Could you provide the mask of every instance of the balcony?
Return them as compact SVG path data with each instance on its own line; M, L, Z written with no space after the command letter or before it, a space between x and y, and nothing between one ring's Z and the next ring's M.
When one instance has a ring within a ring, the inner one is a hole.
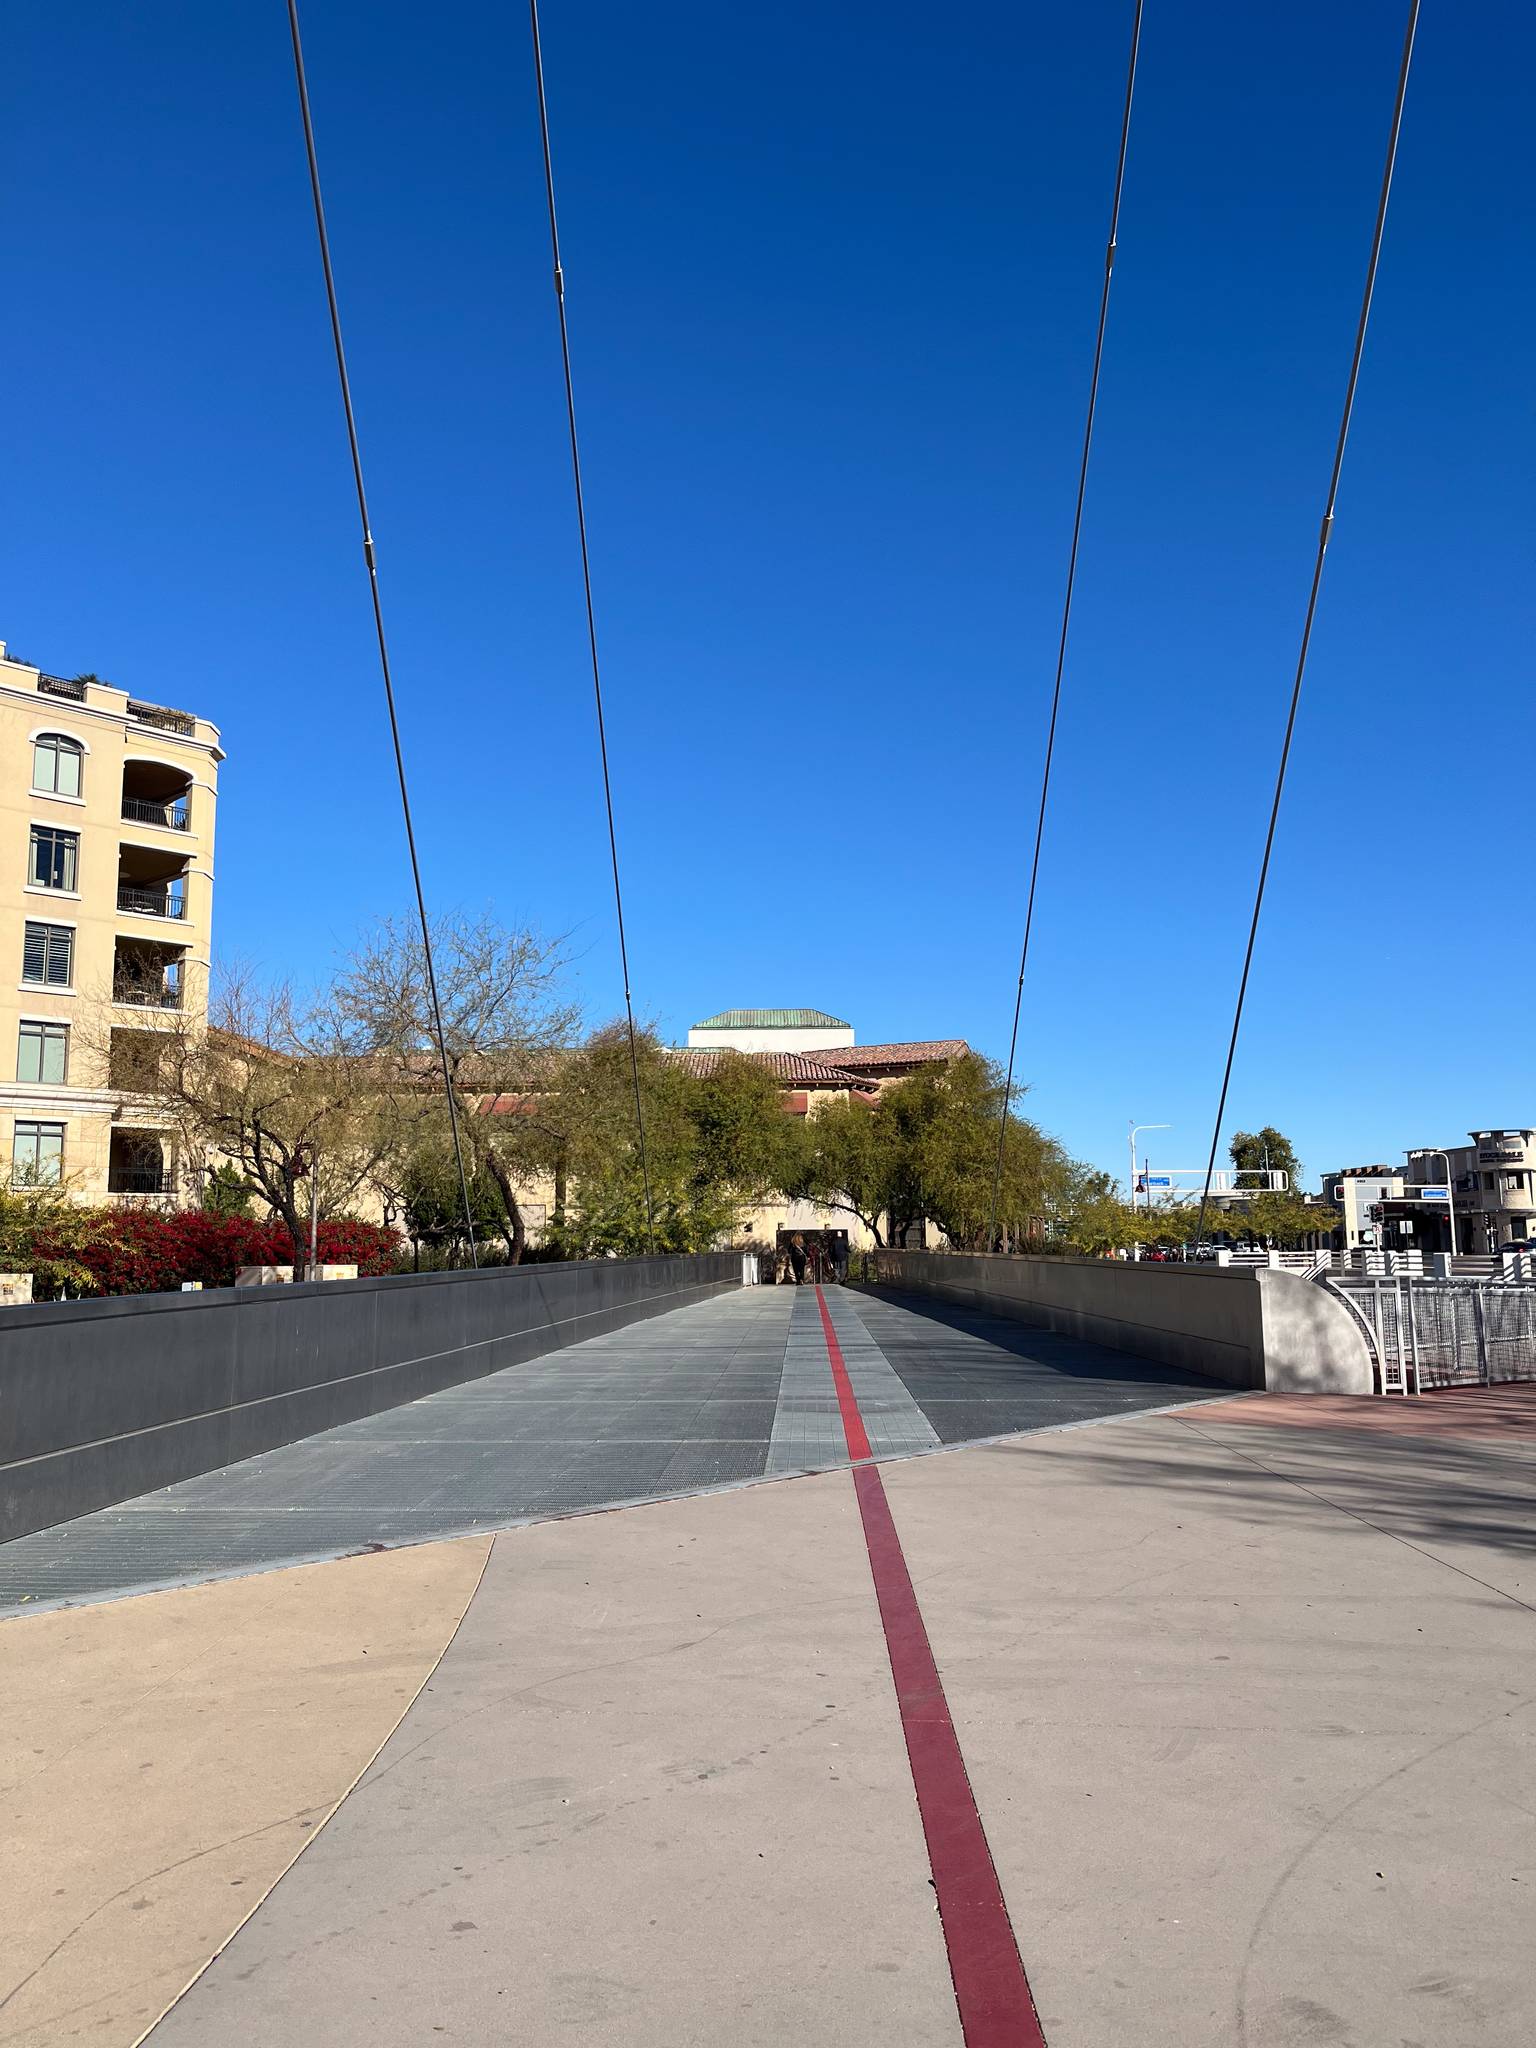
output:
M188 915L188 858L184 851L120 842L116 903L119 912L130 916L185 921Z
M107 1189L112 1196L159 1200L176 1195L178 1182L174 1164L167 1158L167 1143L156 1132L118 1128L111 1133L108 1162Z
M184 894L174 893L172 885L154 886L138 886L120 881L117 890L117 907L119 911L137 915L181 920L186 917L186 900Z
M113 1000L115 1004L178 1011L182 1006L182 989L180 981L167 978L159 983L129 979L115 980L113 986Z
M130 700L127 709L130 722L158 728L176 734L190 737L195 736L196 722L193 716L182 711Z
M114 1003L144 1009L167 1011L181 1010L183 1003L183 949L149 941L119 939L115 953L112 991Z
M169 801L156 801L126 795L122 799L121 817L126 821L151 825L163 829L185 832L190 829L190 810L185 799Z
M129 759L122 766L121 815L124 821L182 833L191 831L191 801L192 779L185 769L161 761Z
M159 1167L114 1165L108 1169L108 1193L113 1195L166 1196L176 1193L177 1179L173 1170Z
M39 673L37 683L38 692L77 702L85 702L87 695L87 688L84 678L67 679Z

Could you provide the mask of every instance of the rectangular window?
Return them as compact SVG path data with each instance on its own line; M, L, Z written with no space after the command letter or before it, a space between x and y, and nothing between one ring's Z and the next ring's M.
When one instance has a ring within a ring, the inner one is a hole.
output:
M57 1185L62 1181L65 1124L17 1120L14 1126L12 1180L14 1186Z
M33 825L31 829L28 880L35 886L70 891L77 890L79 834L50 827Z
M81 768L83 750L79 743L63 735L52 734L43 736L34 742L33 788L42 793L79 797L81 791Z
M23 1021L19 1030L17 1079L21 1082L62 1084L66 1081L67 1064L68 1026L61 1023Z
M28 921L25 927L22 978L25 982L42 986L66 988L72 984L72 961L74 934L72 927Z

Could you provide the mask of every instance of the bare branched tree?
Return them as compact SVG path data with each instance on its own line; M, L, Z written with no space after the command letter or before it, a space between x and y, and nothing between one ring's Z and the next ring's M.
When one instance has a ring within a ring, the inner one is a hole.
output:
M304 997L286 982L267 984L237 967L214 977L207 1014L157 1011L139 1028L112 1027L108 1055L109 1084L119 1093L152 1101L179 1129L183 1160L222 1158L240 1169L290 1234L296 1280L307 1272L312 1191L322 1214L342 1213L422 1116L421 1099L392 1062L377 1059L342 1007L327 995Z
M471 1184L487 1176L498 1192L508 1256L515 1262L522 1258L527 1233L517 1190L523 1147L507 1142L513 1119L498 1114L545 1083L549 1062L576 1037L580 1013L560 992L567 955L564 941L504 925L488 914L452 913L433 922L432 941L447 1067ZM410 920L382 921L350 957L336 989L337 1009L351 1038L388 1077L392 1091L413 1091L440 1143L446 1127L442 1072L421 935ZM398 1147L391 1157L382 1180L398 1188L403 1178ZM414 1129L405 1135L414 1144L421 1134Z

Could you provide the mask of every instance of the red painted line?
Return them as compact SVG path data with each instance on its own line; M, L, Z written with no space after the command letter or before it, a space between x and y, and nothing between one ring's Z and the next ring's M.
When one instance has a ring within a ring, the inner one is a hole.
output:
M818 1284L816 1295L850 1460L868 1460L872 1453L863 1421L829 1313L822 1289Z
M879 1469L874 1463L856 1463L852 1473L940 1915L965 2048L1047 2048ZM820 1287L816 1294L851 1460L870 1458L868 1438Z

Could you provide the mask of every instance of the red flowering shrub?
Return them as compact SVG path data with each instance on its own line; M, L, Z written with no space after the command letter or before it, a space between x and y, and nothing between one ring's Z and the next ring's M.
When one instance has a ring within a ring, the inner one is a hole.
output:
M359 1277L385 1275L400 1269L403 1241L393 1229L356 1219L341 1218L320 1222L318 1230L318 1252L321 1263L356 1264ZM291 1254L285 1251L282 1262L287 1262ZM279 1235L286 1244L286 1235L279 1230Z
M206 1287L231 1287L240 1266L292 1264L290 1237L281 1224L194 1210L166 1214L147 1210L101 1210L89 1212L91 1225L80 1242L77 1227L70 1255L90 1272L99 1294L134 1294L177 1290L184 1281L199 1281ZM402 1241L388 1228L352 1219L322 1220L317 1233L320 1262L356 1264L360 1276L387 1274L398 1267ZM40 1260L54 1254L46 1232L39 1232L33 1249Z

